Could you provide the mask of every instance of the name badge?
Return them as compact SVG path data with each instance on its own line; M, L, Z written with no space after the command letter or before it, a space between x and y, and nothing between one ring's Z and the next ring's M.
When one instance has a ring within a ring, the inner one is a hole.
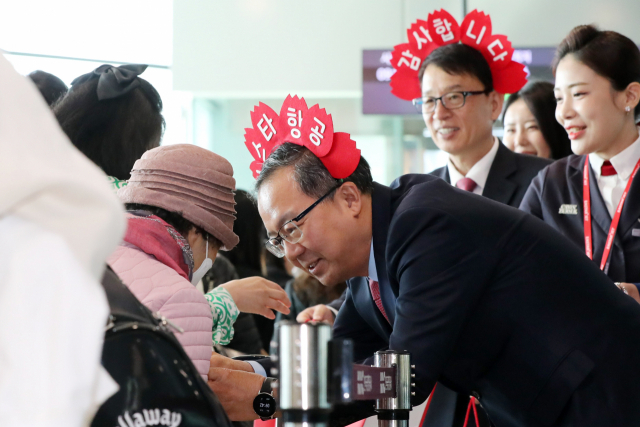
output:
M635 237L640 237L640 228L636 228L632 229L632 236Z
M578 215L578 212L577 205L573 204L562 204L559 209L558 213L560 214L571 215Z

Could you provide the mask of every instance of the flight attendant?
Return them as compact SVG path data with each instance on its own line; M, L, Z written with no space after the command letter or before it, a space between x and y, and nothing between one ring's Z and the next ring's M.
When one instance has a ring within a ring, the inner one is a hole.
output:
M599 30L593 26L578 26L571 31L558 47L554 69L556 80L554 90L557 102L556 119L566 130L570 138L572 151L577 154L560 160L541 171L533 181L519 208L540 218L558 230L582 249L611 279L622 291L640 302L638 289L640 279L640 177L635 177L640 164L640 139L636 118L640 112L640 50L630 39L616 32Z
M557 160L572 154L570 141L564 128L559 124L555 118L556 103L553 84L545 81L534 81L528 83L523 89L509 96L505 103L503 116L504 130L504 144L511 150L518 153Z

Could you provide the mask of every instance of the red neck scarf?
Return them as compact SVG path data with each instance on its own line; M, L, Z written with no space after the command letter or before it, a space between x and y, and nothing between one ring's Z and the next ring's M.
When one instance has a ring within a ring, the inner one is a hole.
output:
M185 239L170 225L155 215L150 215L142 216L129 213L127 216L128 224L124 241L133 245L139 248L144 252L153 256L159 261L178 272L184 278L189 281L193 265L193 258L191 249Z

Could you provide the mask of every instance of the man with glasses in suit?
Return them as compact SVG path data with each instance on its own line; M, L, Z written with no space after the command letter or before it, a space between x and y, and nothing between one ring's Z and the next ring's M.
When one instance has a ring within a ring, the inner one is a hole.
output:
M640 356L640 312L635 302L608 284L610 280L572 244L542 222L525 213L456 189L433 175L405 175L388 187L373 182L367 163L362 157L355 171L343 181L335 179L308 148L287 142L275 149L264 163L256 186L259 211L269 236L268 249L308 272L328 287L350 278L348 294L334 325L334 337L353 339L355 359L369 364L374 351L385 348L408 350L416 364L416 405L427 397L436 381L480 401L497 425L566 427L570 426L635 425L640 421L640 372L627 362ZM251 406L263 380L246 362L212 360L209 382L233 420L255 419ZM342 425L373 414L371 402L335 411L333 424ZM603 404L601 395L611 397Z
M478 50L463 44L452 44L436 49L423 61L419 74L423 96L412 101L421 114L435 144L449 154L447 165L429 173L457 187L513 207L518 207L531 181L541 169L550 164L550 160L512 152L493 135L492 129L502 110L504 95L494 91L491 71L486 60ZM449 407L455 406L455 420L444 422L443 425L455 426L462 425L469 400L467 396L456 397L444 387L438 390L437 401L431 413L447 411L450 415L439 418L452 418L452 411L437 409L440 404ZM345 294L330 304L312 307L302 312L298 317L299 322L311 318L332 323L345 298Z
M493 124L498 118L502 110L504 95L494 91L491 71L487 62L480 52L464 44L452 44L437 49L424 60L419 73L423 97L414 100L414 104L422 114L436 146L449 154L447 165L430 172L451 184L507 205L518 207L531 181L539 171L551 162L546 159L514 153L504 146L492 133Z

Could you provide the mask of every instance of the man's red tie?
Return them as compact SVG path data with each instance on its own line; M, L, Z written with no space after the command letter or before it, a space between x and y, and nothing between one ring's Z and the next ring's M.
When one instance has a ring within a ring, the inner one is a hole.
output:
M609 160L605 160L601 168L601 176L610 176L615 175L618 173L617 172Z
M461 179L456 183L456 187L457 187L466 191L471 192L477 187L477 183L471 179L469 178L465 177Z
M382 304L379 287L379 283L369 278L369 285L372 297L376 305L386 320L390 323L389 319Z

